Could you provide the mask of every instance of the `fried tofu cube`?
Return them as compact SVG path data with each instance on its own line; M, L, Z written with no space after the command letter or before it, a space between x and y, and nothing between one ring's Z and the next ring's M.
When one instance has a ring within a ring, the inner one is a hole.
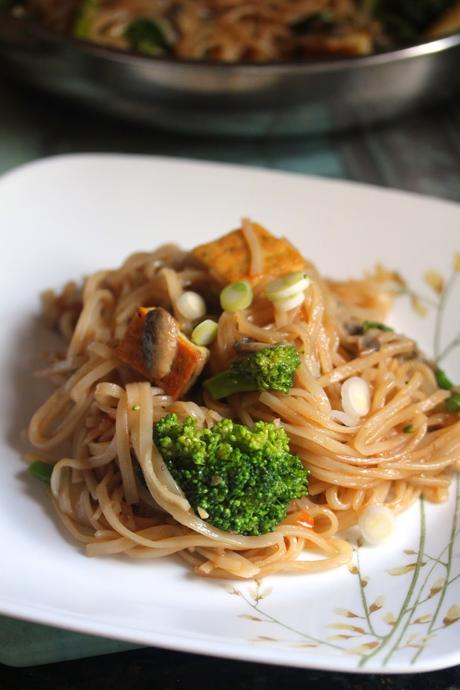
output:
M348 33L342 36L338 35L325 36L327 35L314 35L306 36L300 43L301 49L305 55L311 56L334 55L367 55L373 51L373 37L369 31L364 30Z
M204 368L210 352L205 348L194 345L181 331L175 319L164 309L160 307L147 308L141 307L134 313L124 337L114 350L118 359L161 388L175 399L180 398L193 384Z
M198 246L192 252L193 256L210 271L211 275L219 285L223 285L244 279L248 280L254 285L260 281L262 275L250 275L250 265L251 259L250 250L241 229L237 229L212 242ZM262 276L277 276L304 269L305 261L299 252L285 238L276 238L263 227L255 223L251 223L260 244L263 258Z

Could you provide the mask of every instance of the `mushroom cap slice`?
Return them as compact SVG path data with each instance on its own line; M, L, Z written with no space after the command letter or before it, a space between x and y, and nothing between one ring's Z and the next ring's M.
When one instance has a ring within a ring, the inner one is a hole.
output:
M154 379L162 379L170 372L177 352L179 330L176 320L164 309L159 307L148 312L145 319L142 337L142 349L144 357L145 366L150 375Z

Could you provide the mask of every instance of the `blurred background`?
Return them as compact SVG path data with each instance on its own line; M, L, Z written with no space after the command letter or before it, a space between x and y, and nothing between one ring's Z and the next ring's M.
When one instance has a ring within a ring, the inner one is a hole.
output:
M2 80L0 172L41 156L84 151L110 151L178 156L223 161L368 182L453 199L459 198L460 3L456 0L272 0L268 4L259 0L103 0L0 0L0 76Z

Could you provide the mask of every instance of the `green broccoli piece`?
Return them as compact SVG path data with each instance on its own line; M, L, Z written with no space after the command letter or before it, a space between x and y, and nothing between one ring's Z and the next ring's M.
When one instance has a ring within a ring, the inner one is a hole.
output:
M144 17L140 17L130 22L124 32L124 37L132 50L151 55L158 55L170 49L164 31L156 21ZM99 16L101 8L101 0L82 0L73 29L73 35L77 38L84 40L88 38L95 21Z
M133 50L151 55L156 55L168 50L169 46L164 33L159 24L151 19L145 18L139 18L130 23L124 33L124 36Z
M286 393L291 389L294 375L301 362L299 354L293 345L279 344L250 354L246 358L233 362L229 368L204 382L204 386L216 401L234 393L261 390L274 390Z
M195 513L211 524L225 531L256 536L273 531L286 516L289 501L307 495L309 471L304 468L300 458L289 453L289 439L284 429L271 423L257 422L251 428L237 424L229 419L220 420L210 429L197 427L195 421L189 417L181 424L175 414L168 414L154 426L153 438L172 476L184 492Z

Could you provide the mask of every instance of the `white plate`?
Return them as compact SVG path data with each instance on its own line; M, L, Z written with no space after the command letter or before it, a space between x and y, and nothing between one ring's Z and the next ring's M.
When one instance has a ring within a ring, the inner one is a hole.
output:
M198 579L173 558L157 562L136 562L122 558L89 559L58 529L42 487L24 475L18 434L43 393L30 375L36 354L43 348L43 333L37 323L39 292L49 286L59 288L66 280L118 264L128 253L174 240L188 247L232 229L243 215L250 215L278 234L285 234L329 276L358 276L379 261L401 272L415 290L438 302L437 294L424 282L423 273L432 268L447 277L452 273L455 252L460 250L460 207L443 202L351 184L220 165L127 156L71 156L51 159L21 168L0 180L1 272L2 327L0 333L0 422L2 430L0 500L0 612L33 621L129 641L243 659L305 667L368 672L410 672L446 667L460 662L460 553L458 495L453 484L449 506L418 505L398 519L397 536L383 548L360 548L360 575L345 568L316 576L282 576L265 579L261 586ZM431 353L437 309L434 305L423 319L412 309L408 297L400 298L390 322L416 337L426 352ZM459 278L444 304L440 346L445 347L459 333ZM451 376L460 380L458 353L454 348L445 363Z

